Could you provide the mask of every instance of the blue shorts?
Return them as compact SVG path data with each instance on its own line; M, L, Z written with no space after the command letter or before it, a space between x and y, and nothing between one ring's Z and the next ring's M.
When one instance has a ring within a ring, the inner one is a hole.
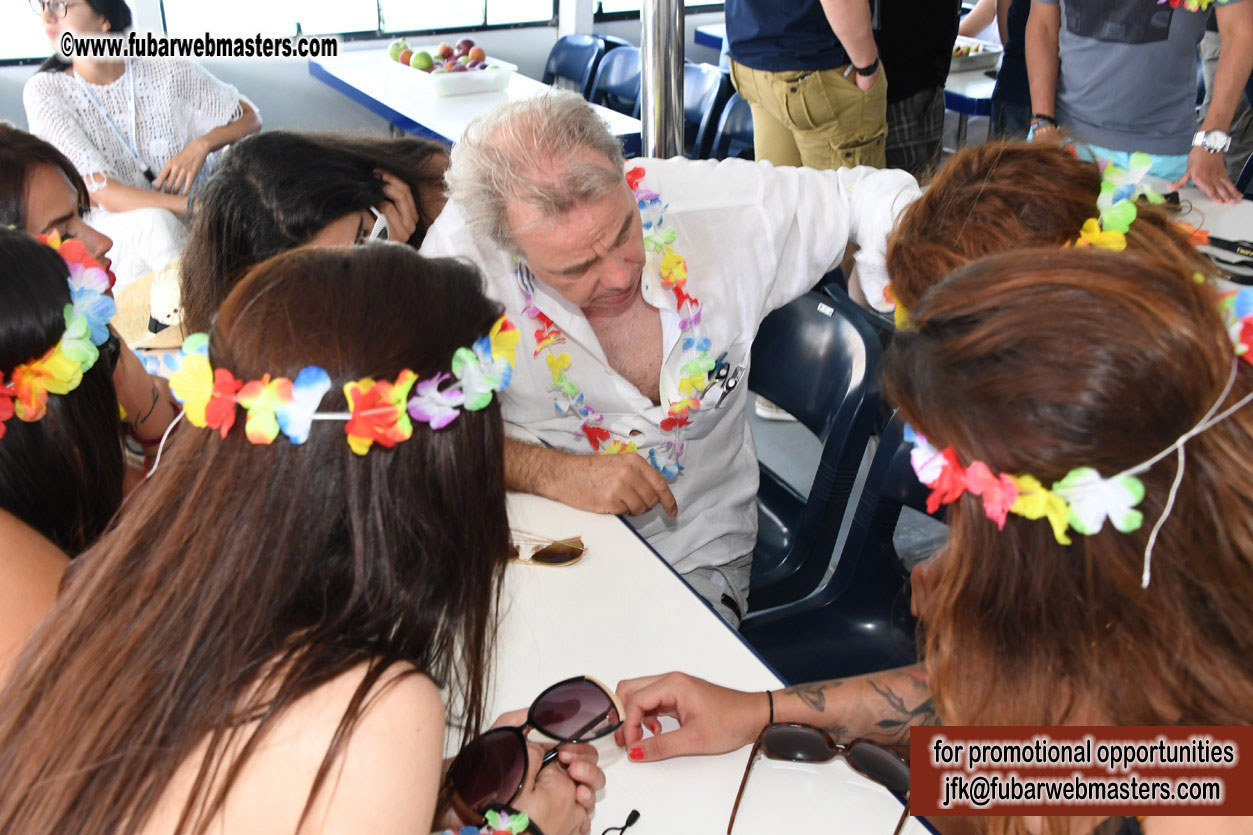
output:
M1160 155L1148 154L1153 162L1148 174L1173 182L1181 178L1187 170L1188 155ZM1075 146L1081 158L1089 159L1106 160L1124 168L1129 168L1131 152L1113 150L1076 141Z

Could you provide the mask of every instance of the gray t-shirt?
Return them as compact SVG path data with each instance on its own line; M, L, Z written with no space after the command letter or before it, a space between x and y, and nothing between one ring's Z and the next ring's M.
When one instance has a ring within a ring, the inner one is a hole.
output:
M1060 68L1056 99L1057 120L1077 139L1115 150L1169 155L1188 154L1195 131L1197 78L1196 49L1205 31L1207 12L1192 12L1153 0L1061 0L1061 25L1059 35ZM1054 5L1060 0L1034 0Z

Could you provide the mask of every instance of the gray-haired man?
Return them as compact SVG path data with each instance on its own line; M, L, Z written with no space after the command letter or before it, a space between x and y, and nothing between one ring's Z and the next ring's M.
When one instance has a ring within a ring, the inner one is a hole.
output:
M486 273L488 293L501 301L522 332L514 378L501 403L510 435L505 462L507 486L596 512L622 514L726 618L736 624L745 611L756 527L757 462L744 410L750 346L761 321L772 310L803 294L840 261L850 240L861 245L859 271L869 298L883 303L885 238L896 216L919 192L908 173L863 168L821 171L739 161L634 160L624 165L619 145L585 102L575 94L556 93L500 107L476 122L454 148L448 176L451 201L429 232L421 252L429 256L467 256Z

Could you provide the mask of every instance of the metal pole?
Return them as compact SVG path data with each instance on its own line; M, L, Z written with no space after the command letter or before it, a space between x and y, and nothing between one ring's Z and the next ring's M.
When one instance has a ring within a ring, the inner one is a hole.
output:
M642 34L641 41L642 74L641 85L641 110L643 155L647 157L666 158L681 154L683 146L683 58L685 42L683 0L643 0L641 11Z

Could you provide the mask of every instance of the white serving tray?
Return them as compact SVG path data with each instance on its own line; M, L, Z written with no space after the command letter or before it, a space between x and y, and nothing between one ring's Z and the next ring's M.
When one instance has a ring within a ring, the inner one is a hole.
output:
M517 66L505 61L487 56L485 60L491 67L485 70L468 70L464 72L434 74L412 68L389 58L385 51L383 58L407 73L415 87L424 92L443 97L504 90L508 85L512 73L517 71ZM425 46L420 45L409 49L415 52L425 51L435 56L438 45Z
M960 72L995 67L1000 60L1003 50L1002 46L991 42L958 35L954 47L969 46L977 47L978 51L968 55L951 57L950 72Z

